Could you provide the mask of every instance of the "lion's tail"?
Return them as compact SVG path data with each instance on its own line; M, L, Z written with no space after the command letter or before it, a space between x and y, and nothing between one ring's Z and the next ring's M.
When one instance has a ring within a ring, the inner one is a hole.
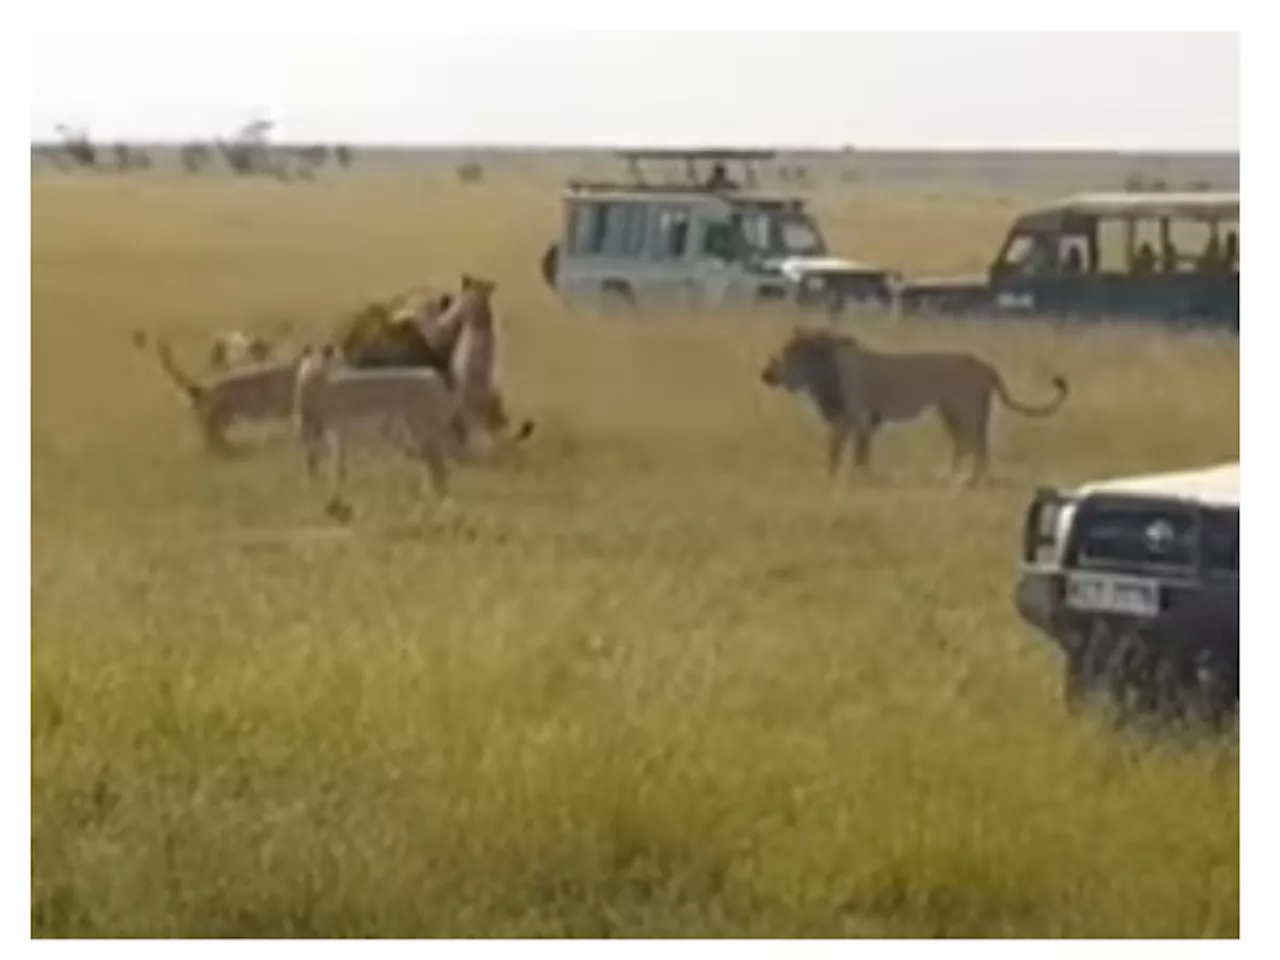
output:
M156 356L162 369L177 386L190 400L195 401L205 392L205 388L178 367L173 357L172 352L167 342L157 337L155 344ZM135 346L141 350L146 346L147 336L141 332L136 332L133 338Z
M1045 417L1053 414L1059 409L1069 394L1069 386L1065 378L1059 375L1052 378L1052 384L1057 394L1053 399L1041 404L1025 404L1012 397L1007 390L1001 378L997 374L996 383L996 390L1003 404L1008 408L1023 415L1031 417Z
M494 407L494 425L499 433L505 433L509 442L517 444L523 443L534 433L536 425L532 419L524 418L515 429L509 429L513 426L500 392L494 390L490 396L490 401Z
M514 442L522 442L528 439L534 432L536 427L535 422L531 419L525 419L513 435Z

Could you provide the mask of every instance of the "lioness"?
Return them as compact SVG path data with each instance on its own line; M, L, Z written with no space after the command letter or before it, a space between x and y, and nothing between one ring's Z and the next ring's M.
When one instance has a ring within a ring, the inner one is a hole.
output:
M989 456L988 437L992 395L997 395L1006 407L1027 416L1042 417L1057 411L1068 394L1068 383L1059 375L1051 380L1058 396L1041 406L1024 404L1011 397L995 367L972 355L956 353L887 354L868 349L852 336L824 330L796 330L760 372L765 385L807 394L829 427L828 471L834 478L844 449L852 439L855 465L866 470L875 433L886 422L912 419L933 408L938 412L953 444L953 473L967 453L973 460L967 483L972 484L985 474Z
M286 423L291 413L297 361L277 361L221 374L204 383L197 382L176 365L167 342L157 339L155 343L156 354L161 367L187 398L190 409L208 451L221 454L230 450L225 431L235 423L278 420ZM133 337L135 347L144 349L149 338L139 330Z
M273 351L273 344L264 337L235 330L217 335L209 347L208 366L212 372L221 373L233 368L252 363L262 363L270 359Z
M332 346L308 352L299 363L293 393L294 427L303 448L308 475L314 480L318 476L321 457L327 448L329 459L329 490L324 512L343 522L350 519L353 511L342 495L344 475L344 444L350 431L371 427L385 435L397 435L408 455L425 466L429 483L442 502L448 502L448 460L463 458L462 442L456 431L458 397L438 371L426 368L355 369L340 363Z
M491 300L496 284L491 281L462 275L462 292L458 300L437 322L437 329L453 340L450 362L451 379L459 394L460 425L465 440L471 425L479 423L495 438L508 428L510 421L501 395L496 385L497 343ZM514 439L519 442L529 437L535 428L533 421L526 419L515 433Z
M276 332L274 336L237 330L227 330L215 336L210 346L208 356L208 368L216 374L242 366L265 363L274 359L285 349L286 339L292 331L289 322L278 322L276 326Z

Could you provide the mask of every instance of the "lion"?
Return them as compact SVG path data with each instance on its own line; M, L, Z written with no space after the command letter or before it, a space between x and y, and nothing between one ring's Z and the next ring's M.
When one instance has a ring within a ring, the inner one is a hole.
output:
M210 346L208 358L208 368L215 373L223 373L233 368L266 362L271 359L275 346L271 341L259 335L245 333L237 329L217 335Z
M368 369L390 367L431 367L447 377L456 330L437 331L436 322L454 304L454 297L448 293L425 299L417 290L388 300L369 303L352 317L345 319L334 340L341 357L352 367Z
M911 420L931 409L937 410L953 444L953 474L967 454L973 462L966 484L973 485L986 474L989 457L989 425L993 394L1005 407L1028 417L1046 417L1057 411L1068 395L1068 383L1062 376L1054 376L1051 382L1058 396L1042 405L1025 404L1011 397L995 367L973 355L951 352L889 354L871 350L851 335L822 330L796 330L776 354L770 357L760 374L764 385L797 393L807 393L829 428L828 473L834 479L844 450L852 439L854 463L864 471L868 468L872 442L878 429L887 422Z
M437 321L437 326L453 343L450 362L451 380L459 394L460 425L465 440L471 426L478 423L496 439L511 425L504 401L496 385L496 331L490 299L497 286L493 281L462 275L462 293L455 305ZM535 428L533 421L525 419L513 436L516 441L527 439Z
M413 289L387 301L371 303L345 322L334 341L338 356L354 369L421 368L436 370L450 387L462 390L463 401L458 410L456 432L465 444L477 425L494 438L501 438L511 425L502 395L496 385L496 337L491 300L496 283L463 273L458 295L433 294L424 289ZM528 419L521 424L514 437L517 442L528 438L535 426Z
M276 331L274 336L237 330L225 331L215 336L210 346L208 356L208 368L215 373L222 373L234 368L269 362L281 352L287 338L292 332L292 326L287 320L275 323Z
M162 369L185 396L207 450L217 454L225 454L231 449L226 437L227 429L238 422L288 421L291 414L297 361L277 361L221 374L204 383L198 382L176 365L167 341L156 339L156 354ZM133 340L137 349L144 349L148 339L143 331L134 332Z
M342 523L350 520L354 512L343 496L345 454L344 445L354 429L371 428L382 435L397 437L404 452L425 466L428 482L442 505L450 503L448 461L466 459L463 443L456 430L459 397L437 370L420 367L356 369L342 363L335 348L330 345L306 353L298 366L291 398L295 432L302 445L308 474L315 482L323 454L328 453L329 479L325 513Z
M336 342L340 356L351 366L362 370L395 367L424 367L437 370L450 386L463 391L458 429L465 439L473 426L480 426L493 437L501 437L511 424L501 393L496 385L496 333L491 300L496 287L495 282L463 273L461 277L458 296L427 297L424 291L412 291L391 302L370 304L344 328L343 337ZM535 427L528 419L519 426L515 439L526 439Z

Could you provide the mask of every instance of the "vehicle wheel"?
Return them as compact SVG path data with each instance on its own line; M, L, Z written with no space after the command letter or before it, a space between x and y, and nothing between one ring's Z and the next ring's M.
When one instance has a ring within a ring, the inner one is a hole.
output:
M846 313L852 305L850 299L840 292L831 292L824 297L821 305L828 319L834 321Z
M1151 647L1136 630L1128 629L1117 634L1107 657L1104 670L1109 704L1118 723L1125 726L1140 716L1150 715L1158 702L1155 666L1157 662L1151 655Z
M636 303L634 295L629 285L610 283L604 285L601 292L601 307L603 312L610 315L625 315L634 314L636 309Z
M1238 645L1228 649L1227 644L1216 644L1196 665L1197 679L1201 695L1200 703L1202 720L1212 729L1221 731L1233 722L1238 712L1239 700Z
M1138 721L1152 724L1161 729L1188 726L1221 728L1231 721L1238 705L1238 640L1205 633L1214 628L1180 619L1158 624L1149 629L1127 632L1117 650L1112 701L1122 724Z
M1239 695L1238 667L1239 655L1238 605L1217 603L1206 599L1197 599L1159 625L1158 640L1177 683L1178 717L1200 726L1221 729L1233 720L1238 709Z
M545 251L540 261L539 267L541 275L549 288L555 289L558 270L559 250L559 244L552 243Z
M1092 676L1089 652L1089 638L1084 637L1066 650L1063 683L1063 701L1068 712L1077 713L1085 704L1096 687L1096 677Z
M1143 697L1144 715L1158 722L1162 727L1184 723L1200 712L1198 705L1199 698L1194 670L1187 669L1188 665L1177 656L1158 649L1154 643L1146 652L1149 665L1147 672L1143 679L1147 688Z
M914 315L919 319L927 321L943 321L952 318L954 311L950 310L950 305L944 297L927 297L918 301L914 310Z
M1099 620L1090 624L1079 632L1065 639L1063 646L1066 659L1064 670L1063 693L1064 703L1069 712L1077 712L1095 695L1100 692L1106 677L1107 658L1113 643L1110 629L1104 621Z

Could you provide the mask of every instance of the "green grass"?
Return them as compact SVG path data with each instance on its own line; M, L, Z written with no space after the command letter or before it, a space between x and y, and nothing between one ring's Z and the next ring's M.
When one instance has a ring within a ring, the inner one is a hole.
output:
M557 217L553 193L519 180L462 191L443 181L359 175L307 185L52 177L33 185L32 636L32 926L36 936L515 936L1238 936L1238 759L1234 746L1142 743L1061 713L1057 655L1014 616L1010 600L1022 507L1035 484L1211 461L1238 455L1239 377L1235 344L1129 332L864 324L864 336L883 347L958 346L995 360L1019 396L1039 398L1058 369L1074 386L1066 409L1048 422L997 415L993 483L970 493L944 487L949 451L934 422L894 428L877 449L874 480L847 479L835 496L822 473L822 434L807 409L758 385L757 370L787 322L721 317L622 324L569 313L540 288L535 264ZM172 390L126 335L137 325L168 332L188 366L212 330L285 315L318 332L366 297L430 279L449 285L463 268L498 278L507 393L541 428L522 465L459 471L460 517L410 523L416 476L396 460L357 460L351 486L359 517L351 537L301 538L320 518L294 448L270 435L232 464L206 460ZM1011 199L937 190L936 198L852 191L816 198L835 247L918 271L980 265L1003 230Z

